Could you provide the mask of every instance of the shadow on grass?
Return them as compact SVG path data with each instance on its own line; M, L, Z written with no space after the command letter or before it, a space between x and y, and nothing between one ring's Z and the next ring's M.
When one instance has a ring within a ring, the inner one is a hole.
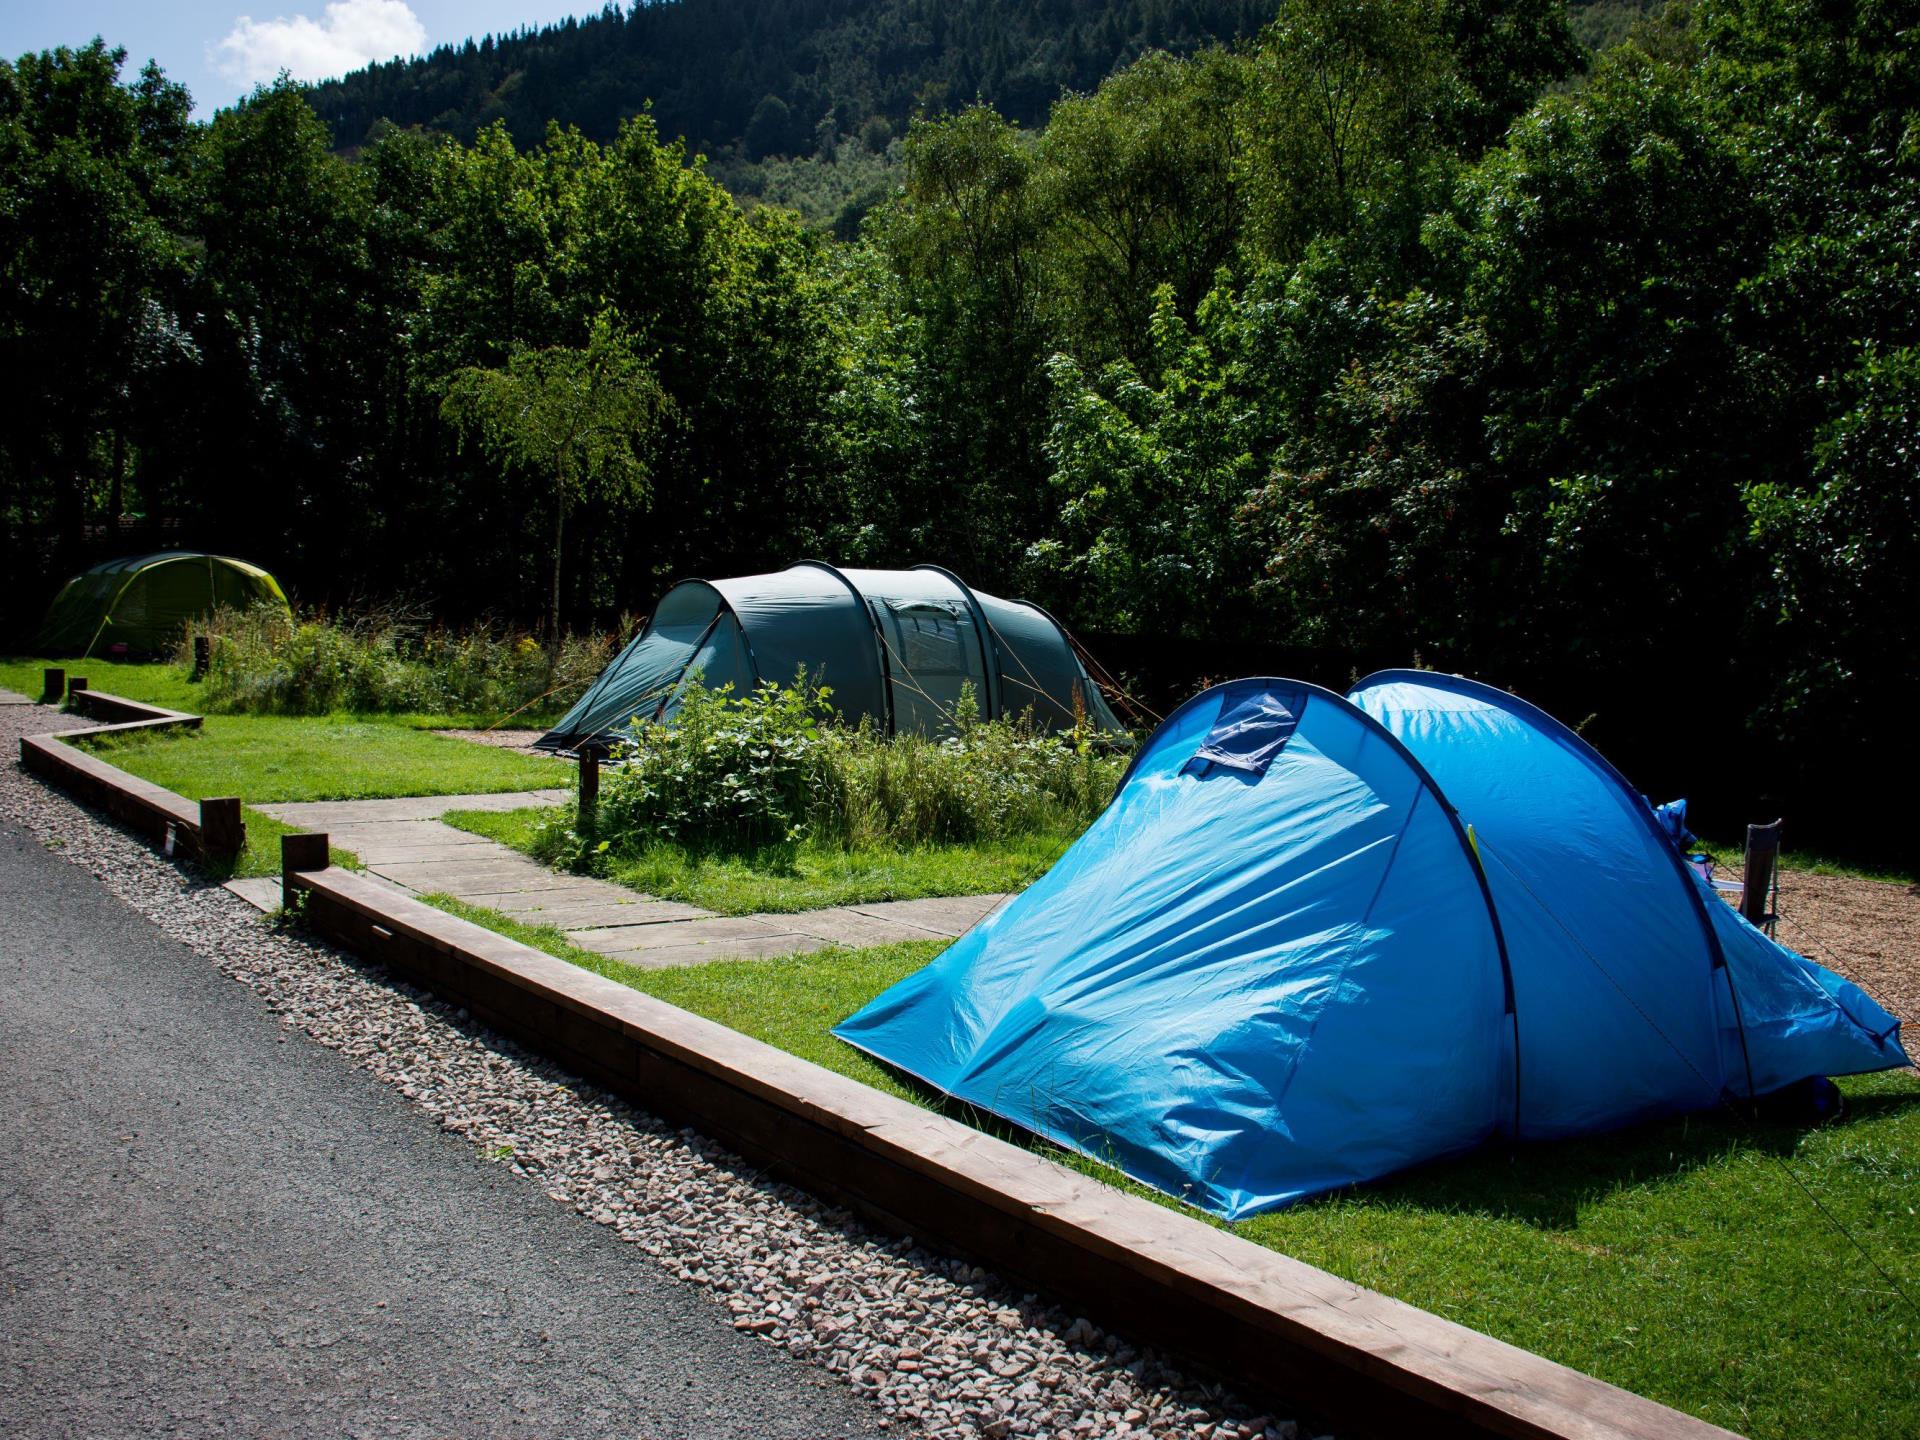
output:
M1840 1117L1804 1120L1749 1116L1731 1108L1653 1121L1592 1136L1519 1144L1496 1140L1466 1154L1425 1163L1382 1179L1308 1198L1277 1213L1298 1214L1325 1207L1462 1215L1525 1225L1536 1230L1566 1232L1578 1229L1580 1209L1624 1191L1664 1186L1743 1155L1761 1155L1786 1163L1806 1136L1818 1130L1841 1130L1920 1107L1920 1086L1910 1092L1850 1096ZM1117 1166L1067 1149L1008 1120L944 1093L881 1060L886 1074L921 1106L1002 1140L1045 1155L1125 1189L1195 1214L1194 1208L1122 1173ZM1225 1228L1238 1230L1270 1216L1256 1216Z
M1474 1216L1552 1231L1574 1231L1581 1208L1623 1191L1661 1186L1743 1155L1760 1155L1787 1162L1807 1134L1824 1129L1845 1129L1869 1120L1895 1115L1920 1104L1920 1088L1911 1093L1851 1096L1841 1117L1819 1121L1749 1117L1730 1108L1655 1121L1597 1135L1516 1145L1497 1141L1467 1155L1432 1162L1378 1181L1304 1202L1305 1206L1337 1204L1353 1208L1407 1209Z

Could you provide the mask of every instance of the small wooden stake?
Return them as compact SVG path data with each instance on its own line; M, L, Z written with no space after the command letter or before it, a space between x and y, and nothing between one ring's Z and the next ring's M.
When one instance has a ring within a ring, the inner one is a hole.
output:
M592 813L597 806L599 786L599 753L590 748L581 752L579 762L579 783L578 806L582 818Z
M190 677L191 682L201 681L206 674L210 663L210 637L203 635L196 635L193 640L193 665Z
M68 677L66 684L66 695L70 702L76 694L87 691L89 687L88 679L84 677Z
M1779 853L1783 820L1777 820L1769 825L1748 825L1740 911L1751 924L1771 932L1774 917L1769 911L1768 902Z
M54 667L47 667L44 671L43 693L41 699L41 704L58 704L65 695L66 679L64 668Z
M242 818L241 801L236 797L205 798L199 803L202 844L207 857L218 859L232 859L245 849L246 831Z
M282 908L293 909L295 896L291 883L293 875L303 871L319 871L328 868L329 836L324 832L283 834L281 842L282 864Z

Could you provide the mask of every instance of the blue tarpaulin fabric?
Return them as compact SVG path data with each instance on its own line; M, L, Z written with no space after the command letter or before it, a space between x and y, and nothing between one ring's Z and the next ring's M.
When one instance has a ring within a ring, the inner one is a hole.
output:
M1682 866L1649 807L1585 743L1521 701L1450 678L1394 671L1363 683L1350 700L1296 681L1238 680L1190 700L1144 745L1108 810L1042 879L834 1030L841 1038L940 1089L1211 1212L1235 1219L1477 1145L1497 1132L1532 1137L1584 1133L1809 1077L1905 1064L1896 1022L1859 990L1753 931Z
M1759 1094L1811 1076L1853 1073L1906 1063L1894 1020L1855 987L1770 940L1739 917L1687 865L1656 812L1601 755L1569 728L1515 696L1460 677L1397 671L1369 677L1349 697L1403 740L1473 825L1506 932L1514 975L1522 1057L1523 1135L1537 1137L1583 1133L1647 1116L1707 1107L1727 1095Z
M1219 1214L1240 1216L1480 1142L1501 1120L1499 1066L1460 1061L1499 1053L1506 1025L1496 931L1468 851L1446 807L1388 734L1334 694L1254 681L1216 688L1175 714L1143 749L1112 805L1048 875L835 1031L843 1038L937 1087ZM1296 718L1294 732L1257 779L1240 770L1188 767L1222 715L1263 695L1279 699Z

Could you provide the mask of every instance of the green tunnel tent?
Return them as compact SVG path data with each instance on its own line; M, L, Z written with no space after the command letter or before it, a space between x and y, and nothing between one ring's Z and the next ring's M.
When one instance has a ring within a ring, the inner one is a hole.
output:
M188 621L205 617L218 607L247 608L262 602L287 606L286 596L275 578L263 569L238 559L195 552L165 552L106 561L70 579L52 602L34 645L41 654L92 656L120 643L136 654L158 654L172 648Z
M1036 726L1049 731L1071 728L1079 717L1101 731L1122 729L1063 629L1040 607L975 591L950 572L929 564L906 570L844 569L806 560L780 572L729 579L684 581L664 594L644 629L538 746L559 752L609 744L636 721L671 721L689 684L730 685L742 695L764 682L790 683L801 668L832 691L831 703L849 725L869 720L886 733L939 733L950 728L952 709L969 683L985 719L1031 715Z

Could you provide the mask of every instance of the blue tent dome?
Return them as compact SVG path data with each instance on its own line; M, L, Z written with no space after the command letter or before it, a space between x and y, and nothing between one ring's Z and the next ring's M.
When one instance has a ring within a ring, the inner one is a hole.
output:
M1630 787L1577 736L1522 701L1455 678L1393 671L1361 683L1350 699L1297 681L1255 678L1217 687L1187 702L1145 744L1107 810L1044 878L835 1030L841 1038L949 1093L1212 1212L1234 1219L1474 1146L1498 1133L1530 1138L1583 1133L1775 1088L1811 1076L1905 1064L1896 1022L1855 987L1770 941L1701 889Z

